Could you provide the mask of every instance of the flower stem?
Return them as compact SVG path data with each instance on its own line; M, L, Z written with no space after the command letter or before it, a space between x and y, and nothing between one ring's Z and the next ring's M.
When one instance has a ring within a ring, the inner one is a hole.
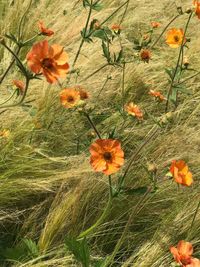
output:
M165 27L159 36L151 46L150 48L153 49L151 48L155 48L154 47L158 42L168 28L180 15L179 13L178 15L177 15L174 17L172 19Z
M194 223L196 219L197 214L200 207L200 200L195 211L191 225L190 230L191 231L193 227Z
M174 81L175 80L179 65L179 64L181 57L183 46L185 45L184 42L185 42L185 38L188 26L191 18L193 14L194 13L191 13L187 21L185 28L184 34L182 40L181 46L179 52L178 58L176 66L171 82L167 97L165 112L169 111L168 110L169 102L169 98L173 89Z
M0 85L2 83L5 78L12 67L15 61L15 56L11 61L9 65L4 73L0 79ZM18 47L16 53L15 51L15 55L17 55L17 57L21 49L21 47Z
M72 67L73 69L77 61L80 54L82 48L85 41L87 30L89 23L91 17L92 11L93 0L91 0L89 12L86 23L84 30L84 32L80 45L75 57L74 61L72 65Z
M84 112L84 114L88 120L88 121L96 133L100 140L101 139L102 139L100 134L92 120L87 112Z
M120 192L122 186L126 177L126 176L128 173L132 165L136 159L138 155L141 151L149 142L156 134L157 133L159 128L156 127L156 128L151 135L147 138L146 139L138 148L132 156L126 169L125 170L124 174L121 178L120 180L119 178L118 187L118 192Z
M90 234L92 234L96 228L102 224L108 215L111 209L112 205L112 198L109 197L109 199L107 203L106 207L105 207L103 212L99 219L97 220L95 224L94 224L89 228L81 233L78 237L78 239L81 239L89 235Z
M24 100L26 96L28 90L30 79L29 77L26 77L26 84L23 96L22 97L17 103L12 103L14 104L0 106L0 109L5 108L9 108L17 106L23 103Z

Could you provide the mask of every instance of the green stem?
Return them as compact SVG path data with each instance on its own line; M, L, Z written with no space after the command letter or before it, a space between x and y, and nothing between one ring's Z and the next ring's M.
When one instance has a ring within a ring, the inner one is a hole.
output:
M116 255L117 253L120 249L123 244L124 241L127 235L127 233L133 219L133 216L138 213L137 209L143 202L143 204L146 202L144 202L146 198L151 191L151 188L149 188L137 204L131 213L129 217L128 222L127 222L123 232L115 247L113 252L111 256L107 258L106 262L104 263L102 267L112 266L113 263Z
M112 183L112 179L110 174L109 176L109 184L110 198L114 197L113 196Z
M125 68L126 64L124 62L123 64L122 79L122 107L124 111L125 97Z
M132 165L137 158L138 155L141 151L149 142L155 135L158 131L158 128L156 128L151 135L147 138L146 139L138 148L134 154L132 156L126 169L125 170L124 174L120 180L119 179L118 188L118 192L122 191L121 190L121 188L124 183L124 181Z
M84 30L84 36L83 36L78 50L75 57L74 61L72 65L72 67L73 69L77 61L80 54L82 48L85 41L87 30L89 23L91 17L92 11L93 0L91 0L91 2L89 12L86 23Z
M112 206L112 198L109 197L109 199L107 203L106 207L105 207L103 212L99 219L97 220L95 224L94 224L89 228L81 233L78 237L78 239L81 239L93 233L97 227L101 225L105 220L109 214L110 211Z
M21 70L23 70L24 75L26 73L27 75L27 72L23 64L19 58L17 54L15 54L4 42L0 43L11 53L20 66Z
M84 114L86 117L88 121L96 133L100 140L101 139L102 139L100 134L92 120L87 112L84 112Z
M199 75L200 73L200 71L195 74L187 78L179 83L179 85L180 85L193 78Z
M14 90L14 91L8 99L7 99L2 103L0 103L0 106L6 104L9 100L13 98L17 90Z
M185 28L184 34L182 40L181 46L179 52L178 58L176 66L171 82L167 97L165 112L169 111L168 110L169 102L169 98L173 89L173 86L176 75L178 70L179 64L181 57L183 47L185 44L184 45L185 39L185 38L188 26L191 18L193 14L194 13L191 13L187 21Z
M18 32L18 41L21 39L22 35L21 31L22 33L22 25L27 13L28 12L30 7L31 7L32 3L32 0L30 0L29 4L23 15L20 20Z
M12 67L15 61L15 56L10 63L8 67L1 78L0 79L0 85L2 83L5 78ZM15 55L18 55L21 49L21 47L18 47L16 53L15 51Z
M150 48L153 49L151 48L155 48L154 47L158 42L168 28L180 15L179 13L178 15L177 15L174 17L173 18L166 26L163 30L159 36L151 46Z
M200 200L195 211L193 219L191 224L190 231L192 230L194 223L196 219L197 214L200 207Z
M26 79L26 84L23 96L22 97L18 102L13 104L0 106L0 109L5 108L9 108L17 106L23 103L24 100L26 96L28 89L30 80L27 76Z
M93 76L103 69L109 65L107 62L106 64L105 64L92 73L90 74L85 78L80 81L80 83L85 81Z

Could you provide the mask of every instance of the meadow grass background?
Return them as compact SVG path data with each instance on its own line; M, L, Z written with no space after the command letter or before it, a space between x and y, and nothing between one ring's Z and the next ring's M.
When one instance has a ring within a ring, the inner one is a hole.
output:
M70 252L63 247L65 237L70 235L75 236L93 224L100 217L108 198L108 177L93 172L89 163L88 147L94 139L91 135L91 129L86 119L77 112L68 111L61 107L58 96L60 89L57 85L50 86L44 79L31 81L27 99L34 100L32 109L17 107L9 110L0 116L0 129L10 129L11 134L8 140L0 139L0 251L18 246L23 239L30 239L37 244L39 255L19 261L6 261L5 257L0 257L0 266L40 267L61 266L79 266ZM148 195L142 203L140 194L124 195L116 199L109 217L88 239L92 259L103 258L112 254L122 235L126 234L123 243L116 251L112 266L135 267L169 267L173 261L168 247L182 239L192 242L195 248L195 257L200 258L200 213L198 213L192 229L190 229L193 217L199 200L200 145L199 132L200 105L199 76L187 82L187 87L191 94L180 96L179 106L168 123L160 130L156 136L142 151L127 177L126 186L132 188L151 185L149 175L145 168L149 162L154 162L158 167L158 188L156 192ZM148 94L148 84L166 95L168 87L167 75L163 68L175 66L178 50L167 47L163 37L154 49L151 62L147 65L137 60L126 67L125 78L125 99L139 104L147 113L142 123L129 119L124 120L117 108L121 105L122 83L121 68L107 67L81 84L90 92L90 105L96 109L91 116L104 137L116 127L116 138L121 139L127 160L156 125L151 116L161 118L164 112L165 105L154 101ZM81 1L33 0L23 31L24 39L30 38L37 29L37 19L41 19L56 32L49 40L64 46L69 55L69 63L72 63L80 43L80 32L84 26L88 11L83 8ZM156 31L155 36L159 34L164 26L177 13L175 2L170 0L159 1L155 0L131 0L123 24L121 38L127 54L133 54L133 41L135 37L149 29L150 21L158 21L163 25ZM81 80L105 63L105 59L102 55L101 43L97 38L92 44L85 43L76 66L80 69L80 76L73 75L69 85L79 84ZM19 20L30 1L6 1L0 0L0 34L16 33ZM170 179L165 176L172 159L184 159L188 164L194 176L194 184L191 188L179 187ZM192 39L187 52L193 68L198 69L200 65L199 48L200 21L194 17L189 27L188 35ZM105 0L103 11L93 13L92 17L102 21L124 2L116 0ZM13 78L21 78L19 73L14 67L1 86L1 103L9 95ZM10 55L0 46L0 75L12 59ZM110 27L113 23L118 23L123 15L124 8L105 24ZM187 22L184 14L173 26L182 27ZM182 0L183 8L191 7L191 1ZM113 51L119 51L119 46L117 42L112 45ZM29 48L24 48L20 55L23 59ZM117 180L117 175L113 175L113 182ZM127 223L131 221L130 227L126 228ZM113 79L106 79L109 75ZM7 42L14 48L13 44Z

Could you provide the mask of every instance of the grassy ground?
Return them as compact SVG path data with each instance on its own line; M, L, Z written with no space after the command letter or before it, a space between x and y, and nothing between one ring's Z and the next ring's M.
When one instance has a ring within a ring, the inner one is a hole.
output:
M60 105L58 95L60 88L56 85L50 87L44 79L31 82L27 100L34 100L32 108L15 107L0 115L0 129L9 129L11 133L8 139L0 138L0 256L0 266L40 267L61 266L79 266L73 255L63 247L66 236L78 236L80 232L95 223L102 213L108 198L108 177L93 172L89 163L88 147L95 138L91 134L91 128L83 115L63 109ZM136 267L169 267L173 261L168 247L182 239L192 242L195 249L195 257L200 257L200 213L198 213L191 229L191 225L199 199L199 182L198 175L200 171L199 140L200 126L199 122L200 110L199 76L187 82L187 87L191 94L181 94L178 109L172 113L172 117L140 153L127 176L126 188L150 187L151 183L146 167L148 163L153 162L157 165L158 188L155 192L147 194L125 194L115 200L108 217L88 238L92 260L105 258L110 255L114 256L111 266ZM96 109L90 115L104 138L115 129L115 138L121 139L127 160L156 126L152 117L161 118L164 112L165 104L155 102L147 93L149 88L157 89L166 95L168 87L168 78L164 69L175 65L177 58L177 50L169 48L162 38L156 46L149 65L136 60L126 66L125 77L125 100L138 103L146 113L144 121L140 123L129 118L122 117L118 108L121 104L122 86L122 69L109 66L81 83L90 93L90 106ZM34 0L29 11L23 31L26 39L32 37L39 17L55 31L55 35L50 39L52 43L58 43L64 46L69 55L69 63L72 63L80 43L80 31L84 26L88 11L83 8L81 1L67 1ZM163 1L151 0L142 1L131 0L124 20L121 38L127 54L133 53L133 40L141 31L146 32L152 19L158 21L163 25L156 31L154 39L161 32L164 26L177 13L174 1L168 0ZM90 44L85 42L76 66L80 69L80 76L73 75L69 85L78 84L86 77L105 63L105 59L102 55L100 40ZM5 33L16 33L19 19L30 2L20 0L6 1L0 0L0 24L1 36ZM194 186L187 188L178 186L166 176L172 159L184 159L188 164L194 176ZM193 68L198 69L200 65L199 48L199 38L200 22L194 17L189 27L190 47L187 53ZM102 21L123 3L118 0L106 0L102 11L94 13L92 17ZM12 79L21 77L14 67L0 87L1 93L1 103L8 96ZM12 57L0 47L0 75L8 65ZM107 21L108 26L119 22L124 12L124 8ZM29 242L26 248L31 247L31 255L25 253L26 257L16 256L22 254L24 242ZM178 27L186 24L186 19L184 14L173 26ZM191 1L183 0L183 7L191 7ZM112 47L113 51L120 51L117 41ZM20 54L22 58L30 48L24 48ZM113 176L114 184L119 173ZM106 79L109 75L113 79Z

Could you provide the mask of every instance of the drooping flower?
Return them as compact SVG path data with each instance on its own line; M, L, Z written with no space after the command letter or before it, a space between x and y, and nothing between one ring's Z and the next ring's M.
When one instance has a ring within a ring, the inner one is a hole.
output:
M151 58L151 52L147 49L142 49L140 52L140 57L144 62L149 63L149 61Z
M5 129L1 131L0 132L0 137L7 138L10 136L10 130Z
M177 160L173 160L170 167L170 171L174 178L176 182L185 186L190 186L193 182L192 173L190 172L188 167L185 161L181 160L175 161Z
M178 264L181 264L181 267L200 267L200 262L197 258L193 258L192 256L193 252L193 247L191 243L183 240L181 240L180 242L179 240L177 247L172 246L171 248L170 246L170 252L172 253L175 260Z
M139 107L137 106L139 105L137 105L132 102L130 103L125 105L125 109L129 115L131 115L135 117L139 120L142 120L143 118L143 114Z
M161 26L161 23L154 21L152 21L151 24L152 28L157 28Z
M199 0L194 0L193 3L195 7L195 13L200 20L200 4Z
M183 40L184 34L184 33L182 29L180 29L173 28L169 30L166 35L166 42L170 47L175 48L179 48L177 47L181 46ZM186 39L185 40L186 42Z
M67 88L63 89L60 93L60 100L62 105L66 108L72 108L78 105L78 104L80 100L80 95L78 91L76 89L72 88Z
M158 91L150 90L149 92L149 96L150 95L161 101L165 100L165 97Z
M122 29L122 26L119 24L113 24L111 27L111 28L115 34L120 34Z
M39 20L38 25L40 32L40 34L45 36L49 36L49 37L53 35L54 33L54 31L45 27L43 22L41 20L40 22Z
M96 172L102 172L107 175L110 175L117 172L124 163L124 153L118 140L108 139L97 139L90 147L90 154L91 152L90 162L93 168Z
M50 83L55 83L58 79L59 78L64 78L66 75L69 69L69 64L67 63L68 59L68 56L63 47L59 45L55 44L51 46L50 46L46 40L44 40L33 45L31 51L27 54L26 58L28 63L29 68L35 73L37 74L41 73L45 76L47 81Z
M25 84L20 80L13 80L13 85L15 85L17 89L18 89L21 94L23 94L23 93L25 89Z

